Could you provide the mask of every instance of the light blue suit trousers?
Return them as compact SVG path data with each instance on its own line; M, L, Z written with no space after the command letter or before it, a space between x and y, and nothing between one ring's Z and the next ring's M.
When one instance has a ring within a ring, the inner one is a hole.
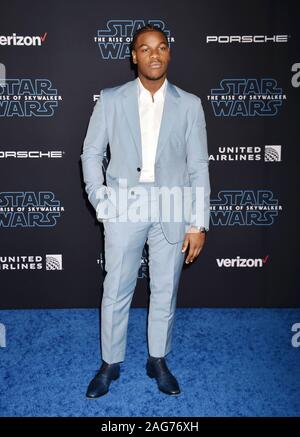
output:
M145 202L141 202L143 221L133 222L129 220L122 222L109 219L103 219L105 244L105 266L106 274L103 285L104 289L101 307L101 345L102 359L110 364L124 361L126 350L129 312L140 266L144 244L147 242L149 250L150 298L147 333L149 355L156 357L162 357L170 352L172 343L172 332L175 314L178 288L180 276L185 256L181 251L182 241L175 243L169 243L164 235L159 218L158 196L149 199L147 195L155 183L138 184L146 188Z

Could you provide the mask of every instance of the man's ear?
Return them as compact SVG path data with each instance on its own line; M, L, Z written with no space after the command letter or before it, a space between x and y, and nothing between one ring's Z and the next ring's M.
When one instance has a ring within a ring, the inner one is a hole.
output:
M132 51L132 59L134 64L136 64L137 63L135 59L136 53L133 49Z

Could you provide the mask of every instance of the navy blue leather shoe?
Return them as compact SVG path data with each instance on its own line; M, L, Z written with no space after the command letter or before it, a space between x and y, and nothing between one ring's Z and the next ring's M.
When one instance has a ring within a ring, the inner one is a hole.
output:
M146 366L147 375L151 378L155 378L157 382L159 390L166 394L171 395L177 395L181 392L177 381L168 368L164 357L157 358L149 356Z
M95 399L106 394L109 390L109 387L112 380L117 380L120 375L120 367L119 363L108 364L104 360L100 370L96 374L89 384L86 394L86 397L90 399Z

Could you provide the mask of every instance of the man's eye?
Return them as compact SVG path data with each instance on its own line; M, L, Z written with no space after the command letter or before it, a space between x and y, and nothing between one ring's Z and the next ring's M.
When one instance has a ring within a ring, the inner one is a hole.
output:
M162 46L164 47L160 47L162 51L163 50L166 50L166 47Z

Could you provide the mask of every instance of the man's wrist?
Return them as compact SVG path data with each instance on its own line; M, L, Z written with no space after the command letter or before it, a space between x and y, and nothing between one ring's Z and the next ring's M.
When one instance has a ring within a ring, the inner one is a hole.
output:
M191 225L189 229L190 232L192 232L205 233L209 230L203 226L201 226Z

